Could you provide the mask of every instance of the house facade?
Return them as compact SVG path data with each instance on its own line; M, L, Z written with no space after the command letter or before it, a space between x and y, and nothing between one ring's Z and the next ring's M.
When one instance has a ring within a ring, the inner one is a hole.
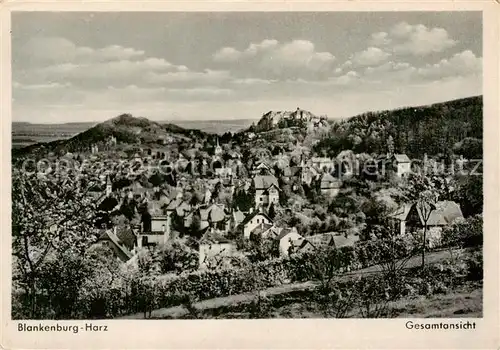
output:
M442 201L436 203L431 209L423 209L415 203L409 203L402 206L390 215L397 231L401 235L405 235L410 233L421 232L426 224L427 226L427 232L426 237L431 247L434 242L439 242L441 238L441 234L444 227L448 226L456 220L463 219L463 215L460 206L456 203L452 201ZM430 210L426 223L426 210Z
M409 158L406 154L394 154L391 158L392 163L393 161L394 169L395 171L397 176L401 178L405 177L409 175L411 171L411 162Z
M147 213L143 215L142 222L142 230L137 233L137 247L140 248L144 247L157 245L166 243L170 237L171 225L171 219L170 215L151 215Z
M295 227L292 228L285 228L281 229L280 233L276 238L279 242L279 251L281 256L288 256L292 252L295 245L304 238L300 235Z
M253 212L246 217L240 225L242 228L244 238L249 239L253 230L257 227L261 225L267 224L273 224L273 220L266 214L262 212Z
M335 178L331 175L327 173L322 176L320 184L320 192L325 195L329 197L333 197L337 196L340 190L341 184L340 180L339 180Z
M271 175L256 175L253 180L253 184L255 191L255 204L257 207L262 206L267 206L272 203L279 204L279 191L278 182L275 176Z

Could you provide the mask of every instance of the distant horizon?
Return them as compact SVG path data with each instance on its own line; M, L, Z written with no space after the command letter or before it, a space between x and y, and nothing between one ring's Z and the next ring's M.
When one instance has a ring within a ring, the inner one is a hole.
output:
M151 121L164 124L165 123L169 123L174 124L178 123L199 122L205 123L214 122L248 121L259 121L262 117L262 116L271 111L278 111L276 108L263 113L259 117L253 118L235 118L231 119L227 118L211 119L153 119L146 116L131 114L133 113L124 112L110 117L101 121L79 121L57 122L38 122L34 123L29 121L18 121L12 120L12 124L50 125L80 124L92 124L96 125L124 114L129 114L137 118L145 118ZM427 104L411 105L402 106L390 109L372 110L368 110L354 115L337 118L331 118L327 115L328 120L337 120L348 119L364 113L396 110L402 108L416 108L428 105L438 104L456 100L479 97L483 97L482 93L478 95L473 95L447 100L440 101ZM312 110L310 112L318 116L325 115L321 113L316 114ZM293 111L293 109L282 110L285 111ZM306 108L302 109L308 111L310 111Z

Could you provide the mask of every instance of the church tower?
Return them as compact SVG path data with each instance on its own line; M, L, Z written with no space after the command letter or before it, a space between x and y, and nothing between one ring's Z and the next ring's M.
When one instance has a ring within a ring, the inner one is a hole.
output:
M107 196L111 195L112 191L112 185L109 175L108 175L106 179L106 196Z
M214 152L215 156L220 156L222 153L222 148L219 144L219 140L217 136L217 138L215 150Z

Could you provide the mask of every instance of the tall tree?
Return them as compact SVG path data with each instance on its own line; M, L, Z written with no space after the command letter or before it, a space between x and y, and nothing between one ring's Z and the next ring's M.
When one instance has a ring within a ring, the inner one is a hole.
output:
M437 195L436 191L430 190L426 190L421 193L416 203L417 208L421 216L424 226L423 230L422 245L422 269L425 265L426 238L428 226L428 222L432 213L432 211L436 209Z
M88 190L95 184L83 181L80 177L74 174L64 174L32 175L14 170L12 186L12 252L16 266L16 273L12 278L23 289L27 302L27 313L30 318L36 318L40 316L40 307L37 298L45 293L41 287L46 269L51 267L51 262L66 255L69 251L76 256L83 256L86 250L96 240L98 232L94 227L93 222L96 211L96 201L88 194ZM77 282L62 275L59 280L62 285L71 284ZM59 273L56 268L52 273Z

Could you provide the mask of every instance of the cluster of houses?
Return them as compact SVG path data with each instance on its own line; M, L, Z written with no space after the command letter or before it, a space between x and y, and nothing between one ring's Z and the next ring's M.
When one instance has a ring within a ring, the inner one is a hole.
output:
M181 228L191 228L196 224L196 229L201 235L198 248L200 268L207 268L209 259L215 256L230 256L238 253L234 240L235 235L248 240L255 236L276 240L281 256L297 252L310 250L319 245L328 244L337 247L355 244L359 237L336 233L320 234L304 237L293 227L279 227L268 214L271 205L278 206L280 202L280 182L308 185L315 183L322 194L331 198L338 196L343 180L337 175L338 160L326 157L310 157L300 154L300 162L291 162L289 156L281 153L275 156L263 155L254 161L250 168L242 164L242 155L236 151L222 149L217 139L211 159L212 163L221 161L209 177L194 175L188 171L178 171L175 186L169 186L169 192L158 186L146 187L135 181L115 192L109 171L100 175L105 183L104 194L98 199L117 197L117 209L126 198L132 198L146 205L147 209L141 214L140 223L126 227L116 227L102 230L99 242L109 245L121 261L126 262L132 259L139 250L163 244L173 239L173 232ZM452 202L439 202L426 225L430 228L430 237L438 237L441 228L462 216L459 205ZM418 210L414 205L407 205L390 215L403 235L410 228L414 229L425 225ZM221 191L232 197L237 190L253 194L255 205L244 212L220 200L214 194ZM394 173L403 179L411 170L411 160L404 154L387 155L394 165ZM132 156L151 162L165 159L166 150L159 148L146 150L141 154L137 153ZM193 155L185 152L180 152L174 165L179 169L188 169L193 160ZM184 198L186 193L192 192L196 188L204 197L195 201ZM223 162L222 158L233 160L230 167Z

